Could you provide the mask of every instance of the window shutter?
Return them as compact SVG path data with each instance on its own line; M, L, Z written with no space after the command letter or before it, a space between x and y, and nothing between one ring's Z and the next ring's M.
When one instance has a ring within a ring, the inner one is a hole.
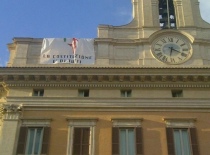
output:
M81 149L82 153L80 154L85 155L89 155L89 151L90 139L90 128L83 128L82 131L82 139L81 143L82 147L82 151Z
M73 144L73 155L87 155L89 154L90 138L90 128L74 128Z
M20 130L18 141L17 150L17 154L25 154L25 150L27 138L27 129L29 128L25 127L21 127Z
M197 140L196 129L194 128L190 128L190 133L191 141L191 145L193 153L193 155L199 155L198 145Z
M168 151L168 155L175 155L174 141L173 134L173 128L166 128L167 143Z
M136 154L139 155L143 155L143 143L142 128L141 127L137 127L136 130Z
M49 143L50 133L51 129L50 131L50 127L44 127L43 139L42 143L42 147L41 154L47 154L48 152Z
M119 151L119 128L117 127L113 127L112 130L112 155L119 155L120 154Z

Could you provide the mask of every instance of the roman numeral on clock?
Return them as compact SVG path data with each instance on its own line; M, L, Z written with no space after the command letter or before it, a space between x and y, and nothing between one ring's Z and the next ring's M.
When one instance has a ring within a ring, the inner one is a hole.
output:
M168 38L169 43L170 42L173 42L173 38Z
M190 49L182 49L182 51L188 51Z
M162 59L162 61L167 62L168 58L169 57L163 56Z
M182 46L187 45L184 43L179 46Z
M161 48L156 48L155 51L161 51Z
M163 56L162 53L157 53L156 55L160 58Z
M186 57L187 57L187 54L183 53L181 53L181 56Z
M159 44L154 44L161 47L163 45Z
M164 43L166 43L166 40L164 39L160 40Z
M171 62L174 63L175 63L175 59L174 58L170 58Z

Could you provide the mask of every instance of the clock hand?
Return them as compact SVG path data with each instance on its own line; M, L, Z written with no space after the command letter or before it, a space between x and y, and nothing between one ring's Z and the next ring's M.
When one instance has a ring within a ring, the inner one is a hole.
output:
M182 53L180 51L176 50L172 47L172 50L177 51L175 52Z
M170 57L172 54L173 47L169 47L170 51Z

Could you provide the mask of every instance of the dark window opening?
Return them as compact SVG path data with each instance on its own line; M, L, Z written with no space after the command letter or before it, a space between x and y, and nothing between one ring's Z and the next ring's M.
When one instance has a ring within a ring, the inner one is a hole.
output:
M121 97L131 97L132 91L130 90L121 90Z
M175 29L176 27L176 19L175 10L173 2L173 0L159 0L159 15L160 27L163 29Z
M170 91L172 92L172 97L183 97L183 91L181 90L174 90Z
M78 93L79 93L79 97L89 97L89 90L79 90Z
M33 91L33 96L44 96L44 89L36 89L34 90Z

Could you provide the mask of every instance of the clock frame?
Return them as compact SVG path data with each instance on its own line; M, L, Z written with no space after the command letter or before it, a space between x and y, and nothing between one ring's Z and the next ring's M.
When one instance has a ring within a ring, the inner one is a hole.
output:
M156 38L152 43L152 50L151 48L152 53L155 58L163 63L168 64L180 64L186 62L191 57L192 53L192 47L190 43L186 38L181 35L175 34L166 34Z

